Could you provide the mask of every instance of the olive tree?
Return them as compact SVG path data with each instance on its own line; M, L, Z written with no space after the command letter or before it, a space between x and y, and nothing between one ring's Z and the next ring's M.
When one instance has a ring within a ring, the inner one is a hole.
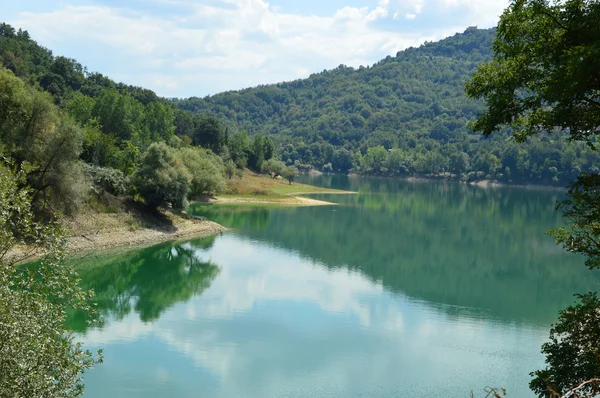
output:
M263 172L267 173L274 179L279 176L282 176L286 168L285 164L281 161L274 159L269 159L262 163L261 168Z
M288 166L283 170L282 175L289 183L291 185L294 180L299 174L298 169L294 166Z

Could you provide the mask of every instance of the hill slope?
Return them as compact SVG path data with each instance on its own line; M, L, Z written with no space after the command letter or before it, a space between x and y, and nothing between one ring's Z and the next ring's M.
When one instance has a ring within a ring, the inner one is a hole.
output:
M557 134L532 138L528 144L515 144L507 131L487 139L469 132L468 125L484 107L483 102L466 99L463 86L480 64L492 58L491 44L495 36L495 29L469 28L465 31L440 41L401 51L394 57L390 56L370 67L351 68L341 65L336 69L315 74L306 79L223 93L203 98L191 98L176 102L180 108L200 113L212 113L227 121L235 128L247 131L251 134L268 134L278 143L278 153L283 161L320 168L384 175L423 175L436 176L449 171L466 179L488 178L517 183L565 184L581 171L595 171L599 158L582 144L567 142Z
M192 98L179 102L179 107L196 111L209 111L235 122L250 133L264 133L302 136L311 141L322 139L338 146L346 141L358 141L377 131L394 132L397 136L412 132L416 137L431 133L436 125L448 127L449 134L434 134L435 138L453 137L464 129L464 122L471 119L482 108L482 104L467 100L464 94L464 84L480 63L491 58L491 41L494 37L494 30L469 29L465 32L436 43L428 43L418 48L411 48L398 53L396 57L389 56L371 67L352 68L341 65L336 69L312 75L306 79L219 94L202 99Z

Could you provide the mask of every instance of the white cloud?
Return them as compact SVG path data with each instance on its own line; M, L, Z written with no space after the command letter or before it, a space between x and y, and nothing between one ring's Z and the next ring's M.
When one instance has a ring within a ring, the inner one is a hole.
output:
M92 329L83 337L86 344L104 347L108 365L98 369L107 375L103 382L123 376L120 366L137 349L147 349L147 342L136 345L136 341L151 341L155 352L174 352L190 361L194 366L174 366L181 375L179 383L197 379L194 375L208 373L219 383L219 388L208 395L217 397L260 396L298 396L310 381L310 392L319 391L328 396L348 396L366 392L373 393L373 387L396 385L413 388L408 383L415 383L423 396L435 396L437 392L422 389L439 387L440 383L435 377L442 374L450 378L442 384L448 388L464 388L467 392L475 379L504 384L517 374L516 367L528 369L547 333L545 327L515 328L509 332L494 320L467 314L450 316L438 307L386 291L381 284L372 282L359 273L342 268L328 269L295 253L227 235L218 238L210 250L198 250L197 258L212 258L221 266L221 272L203 294L165 310L159 319L151 323L140 323L138 314L132 312L121 321L109 322L103 330ZM136 374L128 369L126 375L131 386L141 383L151 389L156 374L163 378L170 376L156 366L143 366ZM325 394L333 386L339 389L335 394ZM131 343L126 349L119 348L123 343ZM179 356L177 364L188 363ZM379 395L388 396L387 391L381 389ZM194 395L207 395L204 389ZM272 311L274 302L279 310Z
M383 26L381 21L401 18L412 19L430 9L468 9L479 15L482 22L497 18L499 7L489 2L470 0L380 0L376 6L360 8L345 6L328 16L285 13L263 0L214 0L206 4L188 0L154 0L163 7L172 7L174 14L92 5L61 5L59 9L48 12L22 12L10 23L28 30L36 40L60 54L75 58L94 71L99 71L115 79L128 77L126 83L148 87L165 96L203 95L246 86L250 83L270 83L297 78L342 64L356 66L373 63L408 46L415 46L426 40L439 39L456 32L456 26L440 26L408 32ZM458 30L475 23L467 17L459 26Z

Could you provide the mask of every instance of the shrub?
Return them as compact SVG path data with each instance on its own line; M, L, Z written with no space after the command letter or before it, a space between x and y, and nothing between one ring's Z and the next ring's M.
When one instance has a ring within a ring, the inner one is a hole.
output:
M104 191L114 195L124 195L130 190L130 183L123 173L122 171L108 167L102 167L84 164L84 173L93 183L95 187L99 188Z

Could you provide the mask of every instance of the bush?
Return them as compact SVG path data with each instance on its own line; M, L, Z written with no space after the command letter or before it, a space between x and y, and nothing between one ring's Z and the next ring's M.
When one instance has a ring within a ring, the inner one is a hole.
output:
M108 167L102 167L84 164L84 173L93 183L95 187L100 188L101 190L117 196L126 194L130 188L130 182L125 176L122 171Z

